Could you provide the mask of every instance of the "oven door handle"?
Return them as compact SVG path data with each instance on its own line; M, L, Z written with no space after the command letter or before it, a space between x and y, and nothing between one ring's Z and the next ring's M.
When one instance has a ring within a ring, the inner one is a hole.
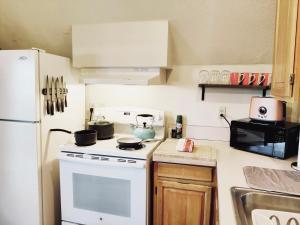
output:
M59 158L61 161L76 162L91 165L106 166L110 166L126 168L135 168L142 169L146 168L146 161L136 160L135 159L135 163L129 162L108 161L91 159L81 158L71 157L63 155L62 154Z

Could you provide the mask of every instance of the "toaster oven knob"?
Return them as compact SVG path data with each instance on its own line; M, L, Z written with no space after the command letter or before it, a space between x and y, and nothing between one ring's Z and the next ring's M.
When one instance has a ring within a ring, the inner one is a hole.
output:
M267 112L267 108L263 106L259 107L259 112L261 115L265 115Z

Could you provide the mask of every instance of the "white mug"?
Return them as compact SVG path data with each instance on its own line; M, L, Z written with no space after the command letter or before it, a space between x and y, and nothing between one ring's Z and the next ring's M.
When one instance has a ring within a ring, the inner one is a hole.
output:
M206 70L201 70L199 73L199 83L202 84L207 84L209 80L209 72Z

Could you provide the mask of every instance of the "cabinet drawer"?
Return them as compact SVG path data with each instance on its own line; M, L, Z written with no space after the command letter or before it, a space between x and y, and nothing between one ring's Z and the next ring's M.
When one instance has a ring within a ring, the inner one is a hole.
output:
M212 182L212 176L213 178L212 171L213 169L209 167L204 167L185 165L176 164L162 163L158 163L157 166L157 175L160 177L168 177L173 178L186 179L200 181Z

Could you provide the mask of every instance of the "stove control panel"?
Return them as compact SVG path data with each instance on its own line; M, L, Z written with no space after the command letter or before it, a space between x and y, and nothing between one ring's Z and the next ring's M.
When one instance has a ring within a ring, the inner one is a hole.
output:
M122 158L105 156L90 154L81 153L67 152L61 152L59 156L60 161L61 160L86 163L101 165L112 166L123 166L128 167L145 168L147 163L146 160L136 159L126 158Z
M160 110L144 108L130 107L95 107L92 120L96 120L105 118L105 120L111 121L118 124L136 124L136 119L137 115L142 114L149 114L153 115L153 122L152 119L151 117L151 121L144 121L153 123L153 127L154 126L162 127L165 126L165 117L164 112Z

